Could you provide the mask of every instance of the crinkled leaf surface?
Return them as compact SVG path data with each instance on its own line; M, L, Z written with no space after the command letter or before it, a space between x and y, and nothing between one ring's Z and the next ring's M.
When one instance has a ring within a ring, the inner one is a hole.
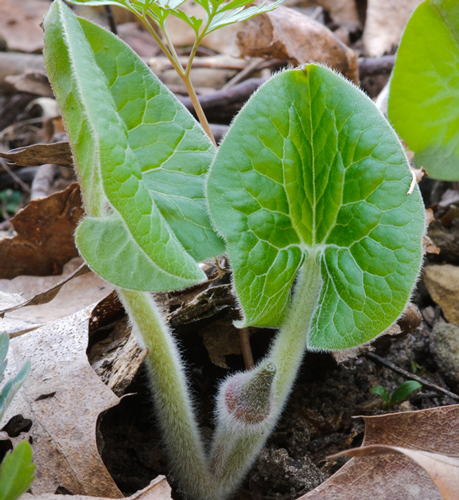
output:
M28 441L23 441L15 447L13 451L7 453L1 465L0 472L0 498L3 500L16 500L23 493L27 491L33 482L35 466L32 462L32 451Z
M54 90L61 106L83 189L86 211L90 216L81 223L77 231L77 246L90 267L109 282L126 288L151 291L182 288L203 280L205 276L195 261L218 255L225 248L211 227L204 197L204 180L215 150L212 144L195 120L124 42L92 23L75 17L60 0L55 0L45 20L45 61Z
M408 195L412 177L402 148L395 134L371 101L352 85L324 67L309 64L304 70L286 71L274 77L259 90L240 113L218 151L209 176L207 190L211 215L218 230L225 237L234 274L234 282L244 315L244 324L273 327L281 324L294 279L306 258L317 258L320 266L322 286L308 335L308 347L320 349L341 349L360 344L380 333L398 317L407 302L421 264L421 239L424 229L424 209L418 188Z
M415 153L415 163L418 168L424 167L431 177L446 180L459 180L459 3L455 0L427 0L418 7L407 24L398 52L391 83L388 110L389 117L396 130Z

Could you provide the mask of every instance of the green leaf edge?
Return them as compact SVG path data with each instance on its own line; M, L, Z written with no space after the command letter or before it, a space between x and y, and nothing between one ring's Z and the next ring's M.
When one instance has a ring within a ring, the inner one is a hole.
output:
M204 281L206 276L194 260L183 248L170 229L171 239L182 249L182 271L186 270L186 275L178 276L162 270L154 261L150 262L148 267L134 273L122 275L125 269L113 276L113 263L109 264L106 259L101 265L98 256L91 244L100 232L105 221L90 218L84 220L77 230L77 244L88 265L106 280L116 285L135 290L156 291L179 289ZM63 17L66 13L67 7L63 7L61 0L55 0L50 9L44 21L45 28L51 16ZM138 259L145 263L150 258L142 251ZM122 224L122 228L117 231L127 233L127 224ZM213 253L217 256L223 249L223 245ZM114 36L101 28L96 27L108 36ZM109 220L114 223L120 222L116 216ZM90 44L86 39L88 50L93 54ZM49 51L45 49L45 61ZM66 50L69 51L69 43L66 43ZM94 59L94 65L101 71ZM169 96L175 97L166 89ZM121 43L132 52L125 43ZM110 95L110 90L106 88L106 92ZM183 259L188 264L183 266ZM61 9L55 14L53 10ZM94 25L88 21L80 20L84 22ZM80 87L77 92L81 95ZM183 104L178 104L184 109ZM80 35L84 36L81 31ZM138 281L139 275L141 279Z
M290 293L286 298L282 313L277 322L261 323L257 322L257 317L251 316L250 320L247 320L246 313L239 298L237 283L233 278L233 288L243 316L243 320L233 322L237 328L242 328L250 326L257 326L267 328L277 328L282 326L284 317L290 298ZM239 112L233 121L232 126L224 140L230 136L235 123L240 115L249 104L252 99L267 85L274 79L281 74L290 71L302 70L307 74L309 68L324 68L332 73L336 73L323 65L310 63L295 69L288 69L274 76L257 89ZM325 347L316 345L308 338L308 349L322 351L346 349L372 340L384 330L382 328L381 331L376 333L359 343L353 342L348 342L344 345L337 347ZM302 265L308 257L305 255L297 267L294 275L288 283L288 288L290 289ZM216 229L225 241L228 247L228 238L220 231L216 222L210 206L211 219ZM422 266L421 243L421 236L419 242L419 264L416 278L413 282L413 287L417 280ZM217 160L217 156L213 161L208 177L207 192L209 192L209 184L212 179L212 170ZM388 123L388 128L392 133L394 140L400 144L399 138L393 129ZM394 322L403 314L403 307L399 313L386 327L390 326ZM357 89L354 84L341 75L338 75L348 84ZM374 105L373 101L361 91L361 95ZM419 197L420 195L418 185L415 185L414 190ZM311 258L318 258L320 253L311 255ZM425 220L424 222L422 235L425 234ZM408 166L408 161L405 154L406 166ZM232 260L229 249L228 251L230 261ZM310 329L307 334L310 338ZM408 295L406 301L410 300Z
M35 465L32 461L32 451L29 443L24 440L19 443L13 450L8 452L1 464L0 469L0 500L16 500L29 489L33 482L35 477Z

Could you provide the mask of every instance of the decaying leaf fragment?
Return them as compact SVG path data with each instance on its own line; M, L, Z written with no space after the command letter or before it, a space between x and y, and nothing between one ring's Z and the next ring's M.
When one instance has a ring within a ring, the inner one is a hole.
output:
M238 33L238 43L242 57L269 57L287 60L296 66L312 61L325 64L337 70L356 84L359 82L358 73L357 55L334 35L330 30L321 24L291 9L282 6L274 11L260 15L247 21L247 26Z
M341 500L375 500L412 500L417 499L428 500L457 499L459 494L457 489L459 482L458 466L459 434L459 404L426 410L369 417L363 417L365 421L365 435L362 447L364 455L369 450L381 450L380 446L398 448L398 454L384 455L371 451L369 456L352 459L328 480L298 500L327 500L334 498ZM430 473L436 475L435 484L423 468L429 467ZM422 463L422 467L405 455L416 456L415 460ZM360 448L350 454L360 454ZM453 496L448 496L447 490L453 492ZM399 454L402 447L404 455Z
M36 144L26 147L19 148L11 150L7 153L0 152L0 157L19 165L26 166L39 166L45 164L53 164L68 167L73 167L73 161L70 146L68 142L56 142L58 143L44 144Z
M335 455L333 457L345 456L360 457L400 454L412 459L426 471L438 489L441 495L444 500L453 500L459 498L459 458L440 454L408 449L394 446L380 445L373 445L346 451Z
M74 494L118 498L123 497L105 467L98 452L96 442L96 423L100 413L118 404L119 399L99 378L89 364L86 354L88 338L88 324L93 305L72 315L11 340L9 355L8 376L27 360L32 362L31 373L5 414L3 425L7 424L14 417L21 416L19 420L30 422L20 433L14 433L10 436L5 432L0 433L0 440L15 443L27 438L32 445L37 476L31 488L33 494L54 493L59 489ZM8 430L8 425L2 429Z
M24 307L45 304L51 302L56 296L65 284L74 278L81 276L90 272L89 268L85 264L81 264L77 269L54 285L34 295L30 298L25 300L18 294L6 294L0 290L0 318L4 317L4 314L20 309Z
M423 0L368 0L367 15L363 37L364 44L367 54L372 57L379 57L394 50L398 45L405 26L410 16L415 9Z
M145 488L126 498L125 500L171 500L171 489L165 477L163 476L158 476ZM20 500L62 500L62 495L48 494L44 494L36 496L29 494L25 494L21 496ZM105 498L77 495L72 496L72 500L108 500Z
M80 192L78 184L74 183L64 190L44 198L31 201L27 206L16 214L11 220L17 235L11 238L5 238L0 241L0 279L11 279L19 275L47 276L61 273L64 264L78 255L74 240L75 229L83 214Z

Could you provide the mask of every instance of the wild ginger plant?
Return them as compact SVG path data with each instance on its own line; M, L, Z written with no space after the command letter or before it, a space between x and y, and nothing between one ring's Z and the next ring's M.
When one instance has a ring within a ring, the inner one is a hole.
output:
M306 350L338 350L370 341L398 318L408 300L421 264L421 240L424 230L423 206L398 138L371 101L354 86L326 68L312 64L275 75L248 101L217 151L208 135L123 41L94 24L74 16L61 0L55 0L44 21L46 67L64 118L82 190L86 215L76 231L76 242L82 256L95 272L115 285L141 343L149 348L148 361L155 402L167 449L177 477L188 497L198 500L227 498L238 486L280 416ZM237 325L280 328L269 354L254 369L228 378L221 386L216 403L216 431L209 453L202 443L182 361L171 334L149 292L180 289L207 279L196 262L225 252L225 243L233 272L235 289L243 318ZM222 2L199 0L207 8L204 26L210 27L219 10L231 6L243 17L252 9L242 10L247 1ZM127 7L182 16L176 6L162 2L99 2L92 0L86 4L116 3ZM226 9L218 19L231 18Z

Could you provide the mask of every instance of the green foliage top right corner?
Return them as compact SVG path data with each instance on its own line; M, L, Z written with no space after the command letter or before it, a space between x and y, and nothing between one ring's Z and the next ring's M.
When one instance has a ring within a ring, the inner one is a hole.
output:
M398 133L415 154L414 160L417 168L424 168L430 176L437 179L450 181L459 180L459 2L455 0L425 0L414 12L405 29L398 51L390 86L388 113L389 119Z

